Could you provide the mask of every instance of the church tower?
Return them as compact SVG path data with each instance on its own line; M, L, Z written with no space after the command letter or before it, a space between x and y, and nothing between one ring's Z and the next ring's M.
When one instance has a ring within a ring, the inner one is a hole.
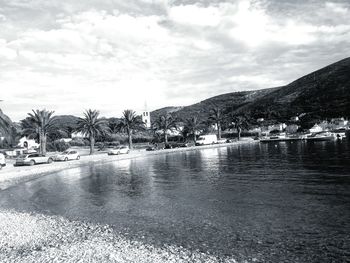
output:
M142 120L145 124L145 126L147 129L151 128L151 122L150 113L147 108L147 104L145 102L145 106L144 111L143 110L141 117L142 115Z

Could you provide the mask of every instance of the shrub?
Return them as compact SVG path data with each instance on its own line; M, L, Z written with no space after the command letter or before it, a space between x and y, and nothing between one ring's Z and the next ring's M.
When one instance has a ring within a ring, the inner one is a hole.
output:
M113 147L121 145L120 144L120 142L118 141L111 141L113 142L109 142L105 143L106 146Z
M81 138L73 138L71 142L70 143L71 146L88 146L89 144L90 143L86 140Z
M106 149L105 148L105 143L101 142L97 142L95 143L95 147L96 147L100 150Z
M70 148L71 146L70 144L60 140L54 140L56 141L47 143L47 150L50 151L55 151L62 152Z

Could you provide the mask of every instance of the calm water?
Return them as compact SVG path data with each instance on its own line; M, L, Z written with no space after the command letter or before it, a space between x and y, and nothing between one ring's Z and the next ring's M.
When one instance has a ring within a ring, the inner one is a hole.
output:
M170 244L206 251L220 256L230 255L239 260L250 260L254 258L261 262L344 262L350 258L350 141L326 142L256 144L169 154L132 160L117 161L113 163L92 165L66 171L38 179L0 192L0 206L19 210L61 215L74 219L111 224L121 234L159 246Z

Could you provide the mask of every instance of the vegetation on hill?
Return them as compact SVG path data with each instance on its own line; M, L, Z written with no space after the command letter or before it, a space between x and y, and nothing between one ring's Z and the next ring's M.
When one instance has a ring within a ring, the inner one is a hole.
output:
M308 126L322 119L341 117L350 118L350 58L347 58L309 74L285 86L260 90L229 93L213 97L192 105L184 107L168 107L157 110L151 113L151 120L157 116L167 114L170 109L175 117L184 120L191 116L198 116L201 121L206 121L210 115L212 108L221 108L224 112L239 115L243 115L254 122L258 118L263 118L268 119L270 123L277 122L288 122L292 116L301 116L301 123Z
M342 117L350 118L350 58L347 58L305 76L285 86L281 87L266 95L257 99L252 103L239 108L238 111L248 114L254 118L272 118L281 121L287 121L290 117L302 115L306 118L316 121L323 119Z

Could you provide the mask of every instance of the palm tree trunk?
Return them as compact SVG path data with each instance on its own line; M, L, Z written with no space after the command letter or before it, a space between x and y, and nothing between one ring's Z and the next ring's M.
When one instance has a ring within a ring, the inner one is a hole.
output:
M217 134L218 140L221 140L221 123L219 122L217 122Z
M129 148L132 149L133 148L132 141L132 136L131 131L127 130L129 131L127 131L128 137Z
M168 131L164 130L164 136L165 144L167 144L168 143L168 139L167 132Z
M45 155L46 155L46 144L47 138L46 134L42 134L42 138L41 140L42 146L41 144L42 150L42 154Z
M196 132L194 131L193 135L194 139L194 143L196 144Z
M90 155L92 155L94 151L95 138L91 135L90 136Z
M238 140L240 140L241 136L241 128L237 128L238 134Z
M46 136L43 131L40 130L39 133L39 143L40 147L39 149L39 153L45 155L46 153Z

